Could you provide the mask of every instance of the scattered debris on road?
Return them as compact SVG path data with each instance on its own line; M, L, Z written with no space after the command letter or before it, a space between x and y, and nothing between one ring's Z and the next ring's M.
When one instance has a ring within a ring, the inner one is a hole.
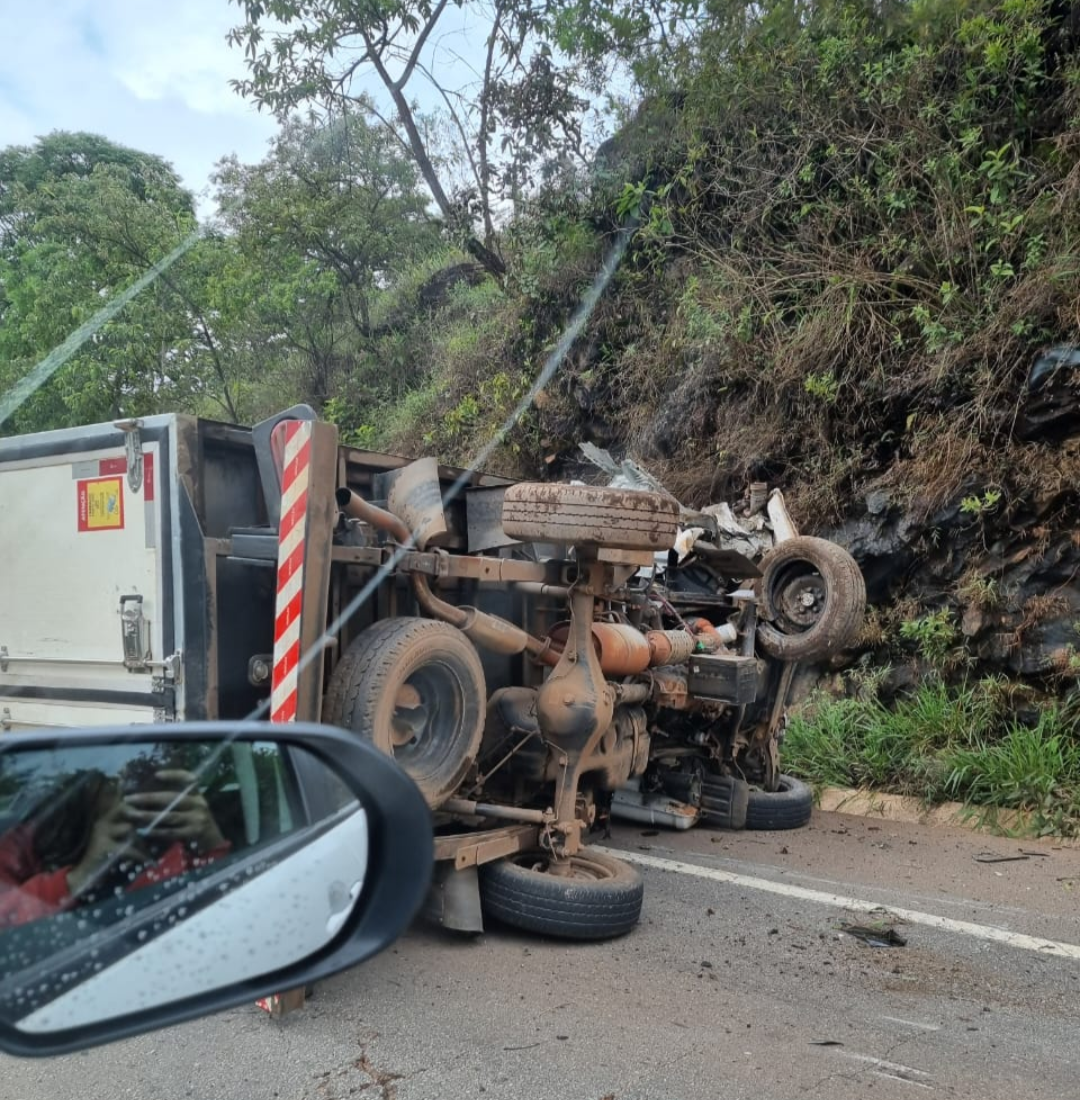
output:
M906 946L907 940L893 928L881 930L865 926L851 925L842 929L846 934L861 940L869 946L878 948L887 947L901 947Z
M878 911L882 916L861 924L844 921L840 926L840 931L861 941L871 947L881 948L906 946L908 940L896 930L901 922L883 909Z
M1040 859L1049 859L1050 855L1047 851L1028 851L1023 848L1016 848L1016 856L1003 856L993 851L983 851L971 857L978 864L1015 864L1025 859L1030 859L1034 856Z

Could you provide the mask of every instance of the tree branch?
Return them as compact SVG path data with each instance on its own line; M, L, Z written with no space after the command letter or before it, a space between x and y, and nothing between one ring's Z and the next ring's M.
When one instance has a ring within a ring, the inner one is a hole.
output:
M427 40L446 7L448 0L439 0L439 3L419 35L401 76L394 86L394 90L400 93L407 83L418 63L424 46Z
M422 74L427 77L431 84L439 92L447 106L451 118L461 137L465 153L478 188L482 186L480 174L472 152L472 145L464 126L447 90L441 86L427 68L421 65L419 68Z

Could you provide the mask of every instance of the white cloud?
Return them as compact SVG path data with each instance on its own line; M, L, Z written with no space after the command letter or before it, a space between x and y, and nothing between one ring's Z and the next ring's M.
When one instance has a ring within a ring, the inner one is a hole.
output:
M55 129L86 130L169 159L192 191L203 192L214 163L231 152L248 161L260 159L277 125L270 116L259 114L229 88L229 79L244 76L243 53L228 46L225 35L239 17L240 9L224 0L50 0L36 4L21 0L0 0L0 20L7 46L0 54L0 145L28 142Z

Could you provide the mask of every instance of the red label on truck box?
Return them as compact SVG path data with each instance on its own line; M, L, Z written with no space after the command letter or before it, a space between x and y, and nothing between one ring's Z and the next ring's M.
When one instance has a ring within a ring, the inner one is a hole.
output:
M143 455L143 486L144 498L148 503L153 501L155 497L154 474L154 455L151 451ZM120 456L115 458L101 459L98 465L98 474L102 477L109 475L119 475L127 473L127 457Z
M120 529L124 528L123 477L102 477L77 481L78 517L78 531L83 532Z

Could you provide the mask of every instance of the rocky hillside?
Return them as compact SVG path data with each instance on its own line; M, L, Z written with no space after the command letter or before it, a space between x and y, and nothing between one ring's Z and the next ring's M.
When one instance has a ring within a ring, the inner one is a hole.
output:
M824 7L806 24L794 25L779 12L700 42L700 65L678 90L648 101L618 137L603 148L592 176L550 188L509 234L507 285L469 287L424 322L432 368L409 417L396 410L384 441L406 448L434 447L459 460L473 455L520 396L584 292L620 225L637 220L634 242L571 355L534 410L511 432L497 463L518 473L551 476L575 470L578 441L590 440L643 461L689 505L739 497L754 479L782 486L802 529L834 536L850 547L864 568L875 609L864 635L864 660L892 666L895 687L930 665L953 672L1019 675L1053 693L1080 672L1080 605L1077 477L1080 467L1080 317L1080 129L1076 116L1079 69L1071 9L1030 0L879 9L843 4Z

